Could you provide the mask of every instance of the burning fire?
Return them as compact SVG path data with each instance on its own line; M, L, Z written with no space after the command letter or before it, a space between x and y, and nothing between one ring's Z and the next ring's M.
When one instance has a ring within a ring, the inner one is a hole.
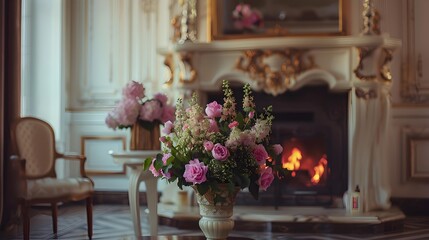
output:
M300 169L301 165L301 161L303 157L302 152L296 147L292 149L291 154L287 157L285 154L282 159L282 167L289 170L293 172L291 174L294 178L296 175L295 169L296 170ZM311 183L315 185L319 183L325 171L328 161L326 155L323 155L316 166L312 169L314 169L314 174L311 179Z
M325 168L328 162L326 158L326 155L324 155L319 161L318 165L314 167L315 174L314 175L311 180L312 183L315 184L319 183L320 182L320 178L323 174L325 170Z
M300 150L297 148L293 148L292 151L291 155L288 157L288 161L287 162L283 161L283 168L285 168L291 171L299 169L300 165L300 160L302 159L302 155Z

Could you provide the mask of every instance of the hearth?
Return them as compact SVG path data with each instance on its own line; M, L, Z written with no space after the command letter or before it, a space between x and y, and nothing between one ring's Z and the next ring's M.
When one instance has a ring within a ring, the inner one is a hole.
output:
M331 205L334 198L341 198L347 189L348 179L348 160L347 156L348 136L348 92L335 93L330 91L325 86L312 86L274 96L261 92L253 92L258 111L269 105L273 106L275 118L273 124L272 142L282 144L284 150L281 159L284 168L289 169L289 174L274 181L272 186L265 192L261 192L259 200L255 200L245 192L241 192L237 198L237 205L253 205L284 206L299 205L312 206ZM222 102L222 94L218 92L207 92L207 102L215 101ZM241 103L241 88L234 89L237 103Z

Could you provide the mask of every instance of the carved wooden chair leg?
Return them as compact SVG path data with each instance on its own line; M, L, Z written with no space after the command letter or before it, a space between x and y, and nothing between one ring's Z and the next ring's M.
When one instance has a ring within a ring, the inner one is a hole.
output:
M57 203L52 203L51 205L52 215L53 231L54 234L57 234L57 211L58 213Z
M86 200L87 219L88 235L89 239L92 239L93 231L93 223L92 206L92 197L88 197Z
M23 229L23 239L25 240L29 240L30 226L30 222L29 215L30 207L25 203L22 204L22 210L21 208L22 213Z

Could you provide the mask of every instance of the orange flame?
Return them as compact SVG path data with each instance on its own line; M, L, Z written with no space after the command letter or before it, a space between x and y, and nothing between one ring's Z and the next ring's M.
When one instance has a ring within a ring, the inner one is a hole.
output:
M318 165L314 167L315 174L314 175L311 180L312 183L315 184L319 183L320 181L320 179L323 174L325 170L325 168L328 162L325 155L319 161Z
M300 160L302 159L302 155L300 150L297 148L293 148L292 151L291 155L288 158L288 162L285 162L283 161L282 167L287 169L291 171L299 169L300 165Z

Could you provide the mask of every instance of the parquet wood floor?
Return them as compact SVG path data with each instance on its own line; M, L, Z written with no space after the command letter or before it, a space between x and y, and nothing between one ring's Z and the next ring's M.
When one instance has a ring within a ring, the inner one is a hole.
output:
M67 205L59 207L58 228L58 234L55 236L52 232L52 224L49 208L44 208L40 207L32 209L31 228L30 239L53 239L76 240L87 239L86 218L85 207L80 205ZM282 233L238 231L233 231L231 236L252 238L256 240L268 240L273 239L277 240L290 239L306 239L323 240L327 239L356 240L368 239L372 240L387 239L401 239L405 240L418 239L429 239L429 216L427 217L407 217L405 221L404 230L394 233L379 235L359 235L355 234L351 235L341 234L307 234L303 233L297 234ZM93 239L98 240L104 239L121 240L133 240L138 238L134 237L131 217L128 206L124 205L94 205L94 232ZM200 231L190 230L182 230L167 226L160 225L159 228L159 235L168 235L199 236L203 234ZM22 239L22 228L20 227L11 232L5 233L0 233L0 239L9 240ZM149 227L143 205L141 214L142 226L142 231L144 235L149 235Z

